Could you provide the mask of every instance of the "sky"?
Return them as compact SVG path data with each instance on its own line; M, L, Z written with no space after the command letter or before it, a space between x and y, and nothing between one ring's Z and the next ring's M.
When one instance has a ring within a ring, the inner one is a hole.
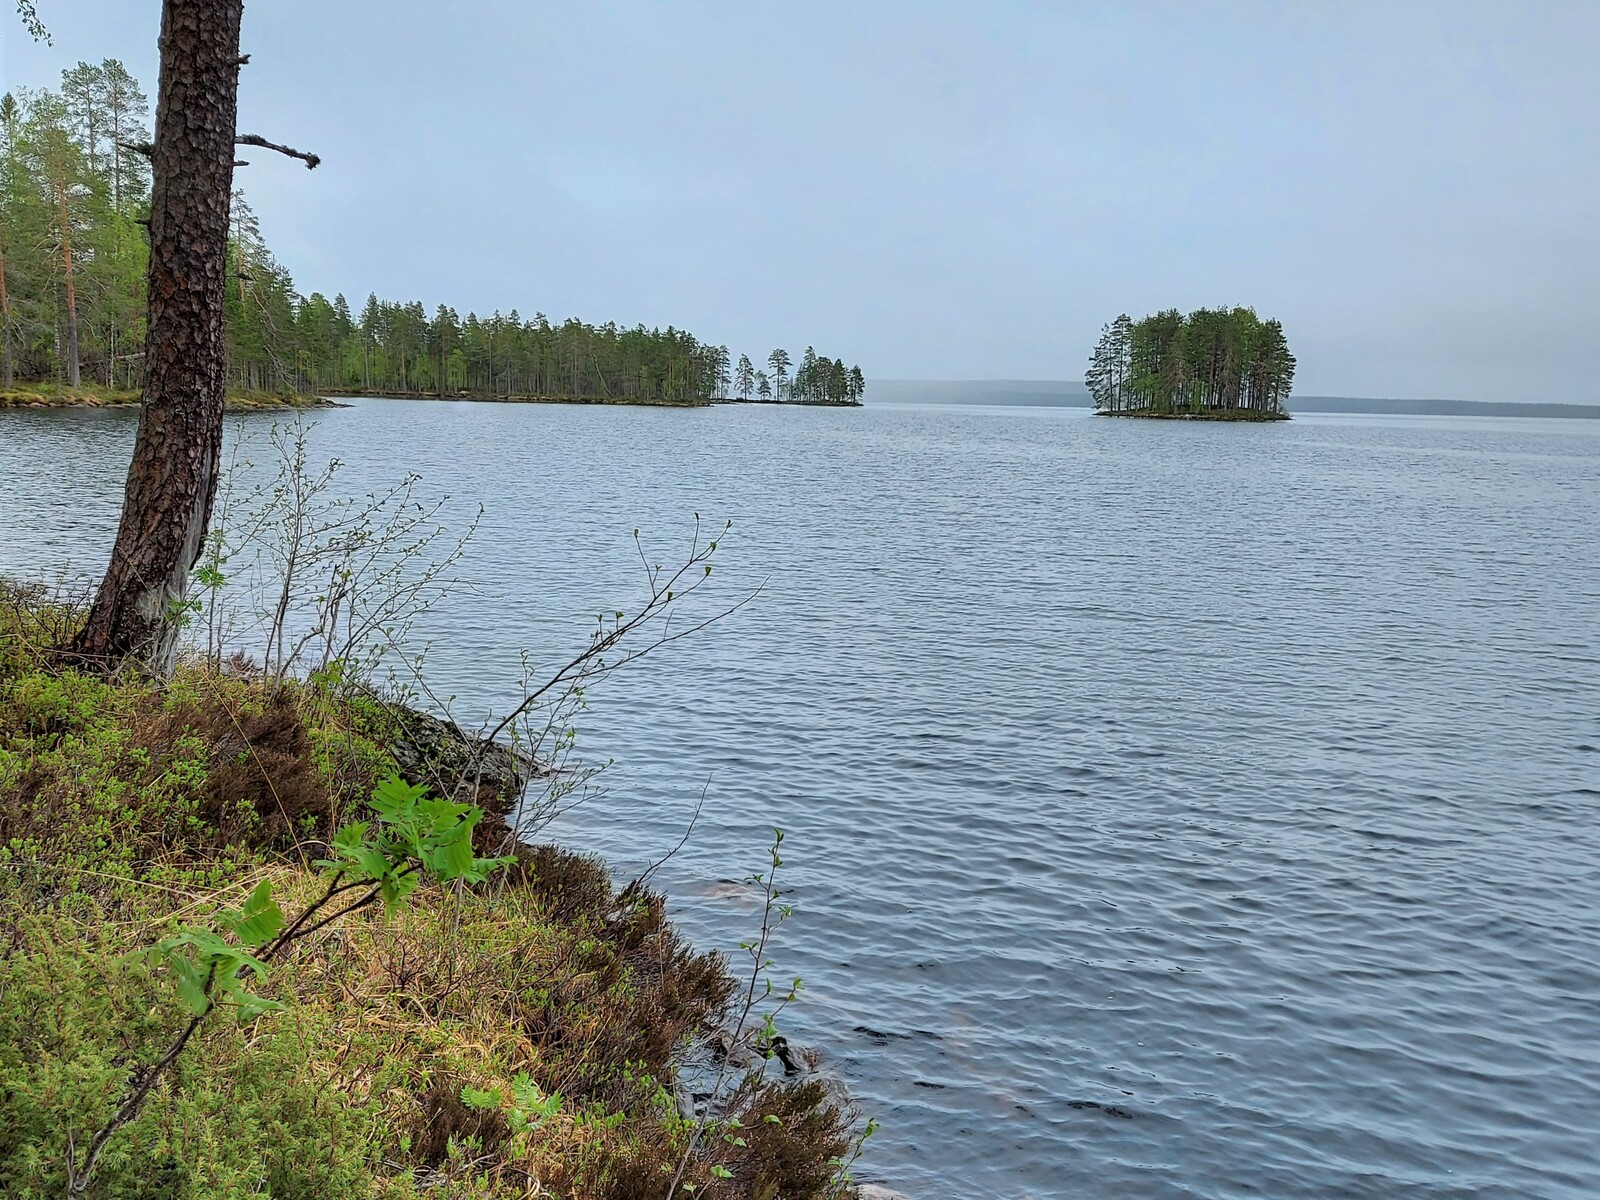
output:
M1049 3L918 0L548 3L525 0L252 0L245 12L240 128L323 155L317 172L257 150L239 176L268 242L301 289L501 311L681 327L760 361L777 344L842 357L877 378L1078 379L1102 325L1120 312L1242 304L1282 320L1300 364L1297 393L1600 402L1600 0ZM119 57L156 95L158 0L37 0L54 46L30 44L13 15L0 11L0 85L53 86L75 61Z

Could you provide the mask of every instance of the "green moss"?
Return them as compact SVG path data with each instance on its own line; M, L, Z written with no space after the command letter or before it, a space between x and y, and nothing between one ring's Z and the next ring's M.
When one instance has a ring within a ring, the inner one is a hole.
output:
M110 1145L95 1176L97 1197L314 1198L375 1195L384 1124L379 1102L340 1094L304 1068L307 1055L331 1056L337 1031L325 1011L303 1006L265 1037L230 1020L210 1023L193 1053L185 1055L162 1093ZM66 1193L69 1137L79 1145L114 1112L126 1083L129 1057L147 1061L159 1054L184 1016L172 1002L171 989L136 955L111 955L81 939L71 921L45 918L28 922L24 950L0 960L0 1171L13 1200L53 1199Z

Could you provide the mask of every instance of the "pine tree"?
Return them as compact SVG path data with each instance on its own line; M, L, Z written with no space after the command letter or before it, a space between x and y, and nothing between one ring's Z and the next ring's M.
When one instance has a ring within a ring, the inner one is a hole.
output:
M76 66L63 72L61 94L73 132L82 146L91 172L98 174L100 169L99 156L106 132L104 106L106 89L103 70L81 60Z
M1284 404L1291 389L1295 362L1277 320L1262 322L1252 308L1236 307L1229 309L1198 309L1184 316L1173 308L1134 322L1125 313L1104 329L1092 355L1085 377L1096 411L1146 413L1159 415L1261 413L1273 418L1286 415Z
M38 182L50 214L50 235L63 306L63 364L67 385L76 388L80 383L81 371L80 316L78 298L79 272L93 258L86 233L103 217L99 181L90 168L86 153L73 136L71 111L62 97L43 92L30 103L23 131L23 155Z
M813 347L808 345L802 356L801 363L795 378L795 390L802 400L813 401L819 398L818 359Z
M111 194L113 205L119 209L142 200L146 191L149 162L132 147L148 141L148 100L138 83L119 60L107 59L101 65L106 134L109 145Z
M785 394L784 385L787 371L791 363L790 357L786 351L780 348L775 350L769 355L768 364L771 369L775 390L775 397L779 402L783 401Z
M204 544L219 479L225 379L223 314L229 208L235 150L242 0L164 0L150 226L149 317L144 396L119 528L107 570L72 650L80 657L110 667L135 656L160 675L171 673L188 576Z

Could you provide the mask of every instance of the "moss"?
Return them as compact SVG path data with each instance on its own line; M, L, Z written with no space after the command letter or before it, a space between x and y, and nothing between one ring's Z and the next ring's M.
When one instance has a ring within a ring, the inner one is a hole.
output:
M116 1135L98 1170L93 1194L103 1197L504 1197L544 1191L578 1200L661 1197L693 1132L672 1098L674 1073L693 1036L724 1021L736 985L721 957L697 952L676 934L657 895L615 892L604 862L550 846L518 847L515 863L479 890L420 888L397 914L349 915L315 934L272 969L263 991L286 1007L247 1025L215 1013L136 1119ZM0 1177L17 1200L64 1194L69 1138L80 1148L117 1106L133 1064L152 1061L186 1020L171 983L144 952L177 927L204 922L265 878L291 914L320 893L319 846L341 823L359 818L374 781L391 769L386 712L369 700L295 687L272 693L257 677L187 667L165 685L130 676L111 681L52 666L49 641L71 630L75 614L0 585L0 947ZM838 1196L829 1160L848 1152L850 1118L817 1082L750 1081L732 1099L742 1138L710 1139L685 1176L698 1196L743 1200ZM535 1123L517 1121L510 1096L521 1076L558 1106ZM504 1104L467 1103L497 1093Z

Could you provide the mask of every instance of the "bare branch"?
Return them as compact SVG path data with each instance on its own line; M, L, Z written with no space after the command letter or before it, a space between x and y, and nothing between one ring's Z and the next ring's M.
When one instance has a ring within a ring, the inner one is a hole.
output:
M641 896L651 876L682 850L689 840L700 817L709 787L710 776L708 776L684 833L677 844L668 852L649 866L644 872L623 889L621 897Z
M248 54L241 54L236 60L236 66L241 67L250 63L252 57Z
M304 161L309 169L314 169L321 163L320 155L299 151L287 146L271 142L259 135L245 134L236 136L235 144L255 146L271 150L284 155Z
M139 154L148 159L153 158L155 148L153 143L143 142L137 143L120 141L116 144L121 148L131 152Z
M80 1195L87 1191L98 1159L110 1137L119 1129L137 1116L146 1098L164 1073L175 1062L190 1039L216 1004L212 991L215 982L216 968L214 963L207 975L202 989L207 1001L203 1010L195 1014L161 1058L149 1066L136 1071L118 1109L91 1142L81 1168L72 1160L67 1163L70 1195Z

